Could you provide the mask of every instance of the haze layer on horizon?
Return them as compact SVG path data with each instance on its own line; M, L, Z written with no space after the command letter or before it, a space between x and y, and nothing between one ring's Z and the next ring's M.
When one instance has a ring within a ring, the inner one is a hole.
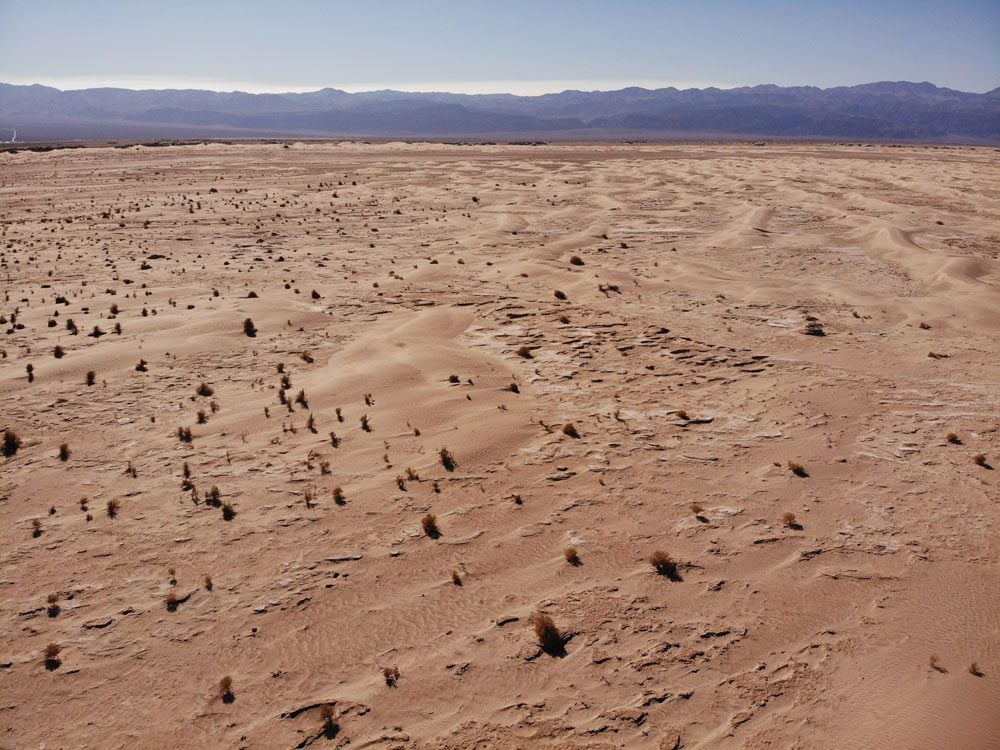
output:
M144 88L189 88L259 92L310 91L330 86L352 92L382 89L535 95L571 89L609 90L627 87L725 88L759 84L835 86L886 80L927 81L964 91L986 92L1000 83L1000 5L990 0L966 0L945 4L923 0L875 3L854 1L805 3L776 0L752 2L640 0L612 4L595 0L487 3L448 0L357 2L290 1L281 5L257 0L219 0L208 5L184 0L162 5L106 0L86 4L56 0L0 0L0 82L39 83L65 89L101 87Z

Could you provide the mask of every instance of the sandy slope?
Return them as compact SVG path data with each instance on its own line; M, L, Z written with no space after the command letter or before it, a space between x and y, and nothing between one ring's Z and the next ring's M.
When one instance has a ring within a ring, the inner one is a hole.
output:
M102 149L0 155L3 301L0 426L18 432L21 448L0 462L0 527L4 536L0 612L0 747L158 748L162 747L983 748L1000 746L999 474L1000 334L1000 156L994 150L787 145L626 145L494 146L302 144ZM528 619L547 612L568 639L561 657L541 652ZM646 559L660 549L678 561L677 581L655 573ZM229 521L205 499L214 485L237 514ZM425 536L420 519L435 513L441 536ZM323 732L322 706L331 705L338 731ZM222 701L217 684L231 675L234 700ZM42 663L46 644L61 645L57 663ZM445 446L458 463L447 472L437 454ZM283 365L291 408L279 402ZM811 321L828 335L803 335ZM582 564L563 559L572 544Z

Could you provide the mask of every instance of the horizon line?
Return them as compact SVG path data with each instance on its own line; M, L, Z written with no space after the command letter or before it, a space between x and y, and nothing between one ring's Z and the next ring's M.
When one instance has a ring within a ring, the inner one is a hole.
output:
M713 88L723 90L761 86L777 86L783 88L837 88L878 83L931 83L927 81L870 81L825 87L814 84L792 84L786 85L770 83L741 84L713 81L684 81L663 79L613 80L556 79L532 81L498 81L375 82L333 85L261 84L232 81L184 78L134 78L105 79L76 77L28 79L16 77L0 82L23 86L40 85L66 92L105 88L135 91L200 91L218 93L272 94L276 95L314 93L328 88L351 94L393 91L401 93L483 95L538 96L574 91L604 93L630 88L653 90L668 88L683 90ZM994 90L964 93L984 94ZM930 84L943 88L951 87Z

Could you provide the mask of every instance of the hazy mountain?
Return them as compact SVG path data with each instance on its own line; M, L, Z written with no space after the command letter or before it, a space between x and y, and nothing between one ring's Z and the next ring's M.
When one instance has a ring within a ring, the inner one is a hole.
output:
M17 129L18 141L90 139L283 136L469 137L478 136L598 137L631 132L641 138L663 135L814 137L1000 142L1000 88L984 94L961 92L925 83L885 82L835 88L760 86L726 89L629 88L605 92L568 91L540 96L478 95L376 91L353 94L329 88L307 93L259 94L189 90L134 90L106 88L64 91L48 87L0 84L0 127Z

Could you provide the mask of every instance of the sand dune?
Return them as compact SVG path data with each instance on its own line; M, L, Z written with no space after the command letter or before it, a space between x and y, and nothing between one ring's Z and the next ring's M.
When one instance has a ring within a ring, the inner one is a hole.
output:
M107 148L0 155L3 428L12 432L0 477L4 545L0 616L0 747L743 748L987 748L1000 746L998 480L1000 460L1000 166L995 149L812 145L618 144L537 146L326 143ZM552 617L562 640L543 649L532 623L538 613ZM660 550L674 561L657 573L648 558Z

